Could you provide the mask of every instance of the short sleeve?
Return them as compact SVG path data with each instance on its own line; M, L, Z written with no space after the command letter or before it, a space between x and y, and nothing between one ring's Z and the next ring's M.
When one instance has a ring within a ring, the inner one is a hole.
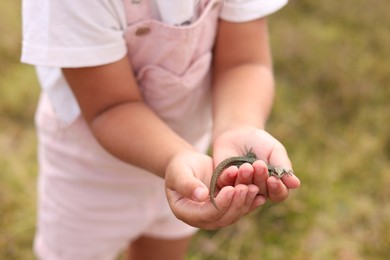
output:
M220 15L221 19L232 22L245 22L253 20L264 17L271 14L275 12L287 4L288 0L224 0L222 9Z
M127 51L123 34L126 23L125 13L123 5L123 1L111 0L97 0L91 1L69 0L64 1L56 0L36 0L32 1L24 0L22 9L23 21L22 62L34 65L53 67L80 67L101 65L116 61L125 56Z

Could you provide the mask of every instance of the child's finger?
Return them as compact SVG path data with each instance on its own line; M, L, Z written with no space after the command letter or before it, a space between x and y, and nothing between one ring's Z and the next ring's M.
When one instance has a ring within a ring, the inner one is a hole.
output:
M282 178L283 183L290 189L295 189L299 187L300 185L300 181L298 177L294 174L285 174Z
M251 212L255 209L254 204L255 200L258 195L259 191L259 188L255 185L251 184L249 185L248 186L248 192L245 204L243 208L245 214L249 214Z
M245 184L248 185L253 183L253 181L254 169L252 165L248 163L243 163L245 164L241 165L238 171L238 174L235 183L235 185L241 184Z
M268 170L267 166L264 161L259 160L254 163L253 164L254 170L253 183L257 186L259 187L259 194L266 198L267 198L268 194L267 189L267 180L269 176L268 174Z
M187 198L197 201L205 201L209 194L209 190L204 183L202 183L199 179L194 176L190 170L183 169L181 172L180 177L176 177L166 176L165 183L167 189L178 192L178 193Z
M289 192L288 188L285 186L281 180L276 178L272 176L267 179L267 187L269 199L274 202L280 202L285 200L286 199L287 199Z
M225 226L234 223L244 215L245 215L246 211L244 208L247 196L249 190L247 185L236 185L234 189L233 197L229 198L229 202L221 196L216 198L216 202L219 208L219 212L221 213L220 217L218 221L221 226Z
M224 170L220 176L218 177L217 184L218 187L233 186L234 186L237 178L238 172L239 171L237 167L235 166L231 166Z

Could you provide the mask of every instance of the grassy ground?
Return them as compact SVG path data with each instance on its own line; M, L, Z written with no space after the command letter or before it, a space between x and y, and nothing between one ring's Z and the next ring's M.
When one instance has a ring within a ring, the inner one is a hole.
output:
M389 71L390 43L390 11L385 0L321 1L290 1L290 5L270 18L270 27L277 79L277 95L273 112L267 129L285 144L290 154L296 172L302 180L302 189L292 192L289 201L278 204L268 204L236 225L214 232L201 231L194 239L188 259L386 259L390 253L390 159L390 125L387 120L390 113L390 75ZM20 45L19 1L3 0L0 4L0 31L2 35L0 49L0 259L32 259L31 248L35 217L36 143L33 126L33 115L38 93L38 85L32 68L18 64Z

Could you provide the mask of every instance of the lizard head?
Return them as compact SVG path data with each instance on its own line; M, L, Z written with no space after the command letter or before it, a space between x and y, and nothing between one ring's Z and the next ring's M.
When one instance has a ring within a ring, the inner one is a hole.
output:
M272 175L280 179L281 178L283 177L286 172L284 168L278 167L274 167L273 171L274 175Z

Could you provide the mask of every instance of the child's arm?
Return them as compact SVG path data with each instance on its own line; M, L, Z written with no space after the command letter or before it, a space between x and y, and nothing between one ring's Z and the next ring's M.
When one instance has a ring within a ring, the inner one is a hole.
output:
M272 63L268 39L267 25L265 19L242 23L234 23L223 21L220 22L214 56L214 138L216 138L226 131L234 127L240 127L244 126L257 127L263 129L272 106L274 93Z
M212 159L208 156L196 152L192 146L173 132L165 123L160 120L148 106L144 103L133 74L130 62L125 57L118 61L107 65L85 68L65 68L63 72L77 99L84 117L89 125L92 132L105 149L124 161L148 170L161 177L165 178L168 200L175 215L190 225L205 228L214 228L228 225L238 220L238 216L248 213L255 197L233 197L237 190L247 190L246 184L239 187L231 187L220 192L221 196L216 200L223 210L216 213L214 207L208 199L208 183L212 174L213 166ZM251 189L253 194L257 194L258 188L252 185Z
M250 149L257 154L257 157L274 165L291 168L291 164L283 145L263 130L272 105L274 92L274 83L266 20L261 19L244 23L233 23L221 21L215 49L214 70L214 127L213 140L214 160L215 166L227 157L245 154L245 149ZM251 167L247 165L240 170L234 169L229 169L219 182L219 187L241 183L255 183L260 189L260 194L274 201L281 201L287 198L289 189L299 187L299 180L295 177L283 177L281 181L274 177L268 178L265 168L265 164L260 162ZM236 180L230 178L227 176L237 176Z
M83 115L95 136L105 149L125 162L141 167L163 178L167 164L175 154L181 151L194 151L191 145L174 133L165 123L161 121L149 107L145 105L134 76L131 65L126 56L119 61L106 65L82 68L65 68L63 72L77 99Z
M238 169L230 166L220 177L217 185L221 189L215 199L220 211L216 210L210 203L204 207L204 211L196 210L180 194L169 189L167 193L171 206L178 217L187 222L196 219L206 227L221 227L235 222L245 215L264 203L266 196L273 201L281 201L287 198L289 189L299 188L300 182L296 176L285 176L280 180L274 177L268 177L268 170L264 161L288 169L292 167L286 151L281 143L263 130L272 105L273 95L273 78L266 23L265 19L244 23L233 23L221 21L215 49L214 64L214 81L213 88L214 100L213 163L214 167L227 157L242 155L251 149L261 161L256 161L253 165L244 164ZM203 214L210 210L210 205L215 214ZM210 225L204 224L211 220L215 221ZM242 203L238 203L241 199Z

